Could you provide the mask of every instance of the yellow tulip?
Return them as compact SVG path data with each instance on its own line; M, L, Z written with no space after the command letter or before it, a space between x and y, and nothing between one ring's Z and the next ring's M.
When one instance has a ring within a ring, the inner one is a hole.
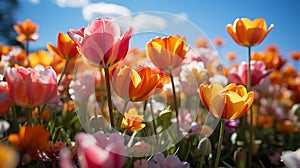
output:
M140 130L144 128L145 126L146 125L141 122L144 120L144 116L143 115L139 115L137 110L133 108L132 108L126 113L125 111L124 116L124 117L122 121L121 127L125 129L129 132L132 132Z
M149 60L157 67L161 69L170 71L170 70L174 69L180 65L185 58L186 56L187 50L186 45L185 38L181 38L178 36L167 36L169 37L161 38L157 38L153 39L146 44L146 54Z
M200 96L201 100L211 114L218 118L227 119L233 120L234 119L241 117L249 108L252 104L254 99L254 93L253 91L247 92L246 88L242 85L230 84L228 85L224 88L222 85L218 84L201 84L200 87Z
M250 47L255 46L261 43L272 29L273 29L274 25L272 23L268 29L267 30L267 25L265 20L261 18L258 18L252 21L250 19L246 18L237 18L234 23L233 25L229 24L227 26L227 31L229 34L238 45Z

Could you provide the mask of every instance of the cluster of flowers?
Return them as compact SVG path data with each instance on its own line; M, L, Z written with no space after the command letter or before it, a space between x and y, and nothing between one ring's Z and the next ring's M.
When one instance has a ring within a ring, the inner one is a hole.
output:
M260 18L253 21L245 18L236 20L234 24L227 26L227 31L236 43L249 49L249 60L223 69L215 51L202 38L197 43L197 49L187 45L185 37L177 35L153 38L147 43L145 52L135 48L129 49L130 40L135 31L131 28L127 31L121 30L118 24L110 19L96 19L80 30L69 30L67 34L59 33L57 39L57 46L47 44L48 51L29 52L29 42L38 40L37 25L28 20L19 23L13 27L19 35L16 39L24 44L25 49L13 46L0 46L0 167L34 166L89 167L208 167L231 164L240 167L262 164L264 166L283 166L283 161L287 166L292 166L299 161L294 153L284 150L297 150L296 138L300 137L299 131L300 75L291 65L284 66L287 61L280 56L278 49L274 46L269 46L265 52L251 53L251 47L259 45L272 29L272 24L268 30L265 20ZM220 135L213 133L214 126L206 118L220 119ZM291 53L291 58L296 61L300 59L300 53ZM231 53L228 57L233 64L236 56ZM223 45L223 41L219 39L214 42L219 47ZM215 142L219 139L215 151L210 141Z

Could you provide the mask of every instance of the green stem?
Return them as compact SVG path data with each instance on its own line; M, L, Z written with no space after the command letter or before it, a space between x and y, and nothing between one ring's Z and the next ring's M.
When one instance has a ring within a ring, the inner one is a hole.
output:
M109 111L111 126L113 128L115 128L114 119L113 110L111 96L110 80L109 77L109 67L105 67L104 69L105 73L106 85L107 95L108 103Z
M177 98L176 94L174 81L172 73L171 72L169 73L170 77L172 86L173 97L174 103L174 107L176 115L177 127L177 133L179 136L179 124L178 111Z
M12 109L13 123L12 128L13 132L12 130L13 133L17 133L19 130L17 118L16 105L14 105L13 104Z
M250 91L251 89L251 47L248 47L248 64L247 79L247 90Z
M117 123L121 123L119 125L120 130L121 128L122 123L124 115L124 114L126 111L129 101L130 100L125 100L121 115L122 115L122 117L118 117L118 119Z
M253 166L252 165L252 161L253 147L253 110L251 105L250 110L250 134L249 151L249 167ZM247 73L248 71L247 78L247 88L248 92L251 91L251 87L252 83L251 78L251 48L249 45L248 50L248 69Z
M31 127L32 125L32 108L28 108L30 109L27 109L27 125Z
M58 81L58 85L60 85L62 79L67 69L67 67L69 63L69 59L66 59L66 63L63 69L60 77Z
M155 116L154 115L152 103L152 99L150 97L149 101L150 105L150 109L152 118L153 128L156 139L156 144L158 144L158 137L156 129L157 129L155 121Z
M25 49L27 62L27 67L30 67L29 52L29 41L26 41L25 45Z
M221 119L221 125L220 129L219 138L217 152L216 158L214 166L214 168L217 168L218 166L219 161L220 157L222 144L224 132L225 119Z

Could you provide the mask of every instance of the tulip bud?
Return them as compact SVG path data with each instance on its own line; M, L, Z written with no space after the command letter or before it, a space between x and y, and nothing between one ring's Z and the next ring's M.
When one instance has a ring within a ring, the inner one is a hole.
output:
M247 161L247 157L246 150L244 148L240 147L238 147L236 151L234 153L234 161L237 166L237 167L241 168L245 168L246 166Z
M200 155L204 155L206 156L210 154L212 149L211 143L209 139L206 137L205 137L201 139L198 145L198 149L200 153Z
M159 117L163 122L163 128L167 128L171 125L171 121L170 121L172 117L172 112L169 106L168 108L164 110L161 112L160 111Z

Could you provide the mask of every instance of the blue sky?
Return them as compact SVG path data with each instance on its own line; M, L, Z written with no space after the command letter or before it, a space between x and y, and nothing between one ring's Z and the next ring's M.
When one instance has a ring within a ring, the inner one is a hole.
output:
M34 49L45 48L48 42L55 44L58 32L67 32L68 29L78 29L87 25L92 16L97 17L115 17L147 11L154 11L165 12L177 15L187 20L203 31L208 38L212 40L218 37L225 39L225 44L221 49L217 48L220 53L220 57L224 62L223 55L230 51L234 51L241 60L246 60L247 48L236 45L226 31L226 24L232 24L236 18L246 17L252 19L262 17L267 21L267 25L273 24L276 26L259 46L253 47L252 51L263 51L266 46L270 44L276 44L279 48L282 55L287 57L290 51L300 51L300 26L298 17L300 13L300 1L294 0L286 1L280 0L276 1L272 0L247 0L241 1L193 0L153 0L149 1L133 0L113 0L107 1L85 0L20 0L21 5L17 13L17 21L23 21L28 18L40 26L38 32L40 35L39 41L31 45ZM156 16L153 29L160 27L160 20ZM186 26L179 23L174 27ZM151 29L151 25L142 25L143 26L150 26L145 29ZM100 6L95 5L100 3Z

